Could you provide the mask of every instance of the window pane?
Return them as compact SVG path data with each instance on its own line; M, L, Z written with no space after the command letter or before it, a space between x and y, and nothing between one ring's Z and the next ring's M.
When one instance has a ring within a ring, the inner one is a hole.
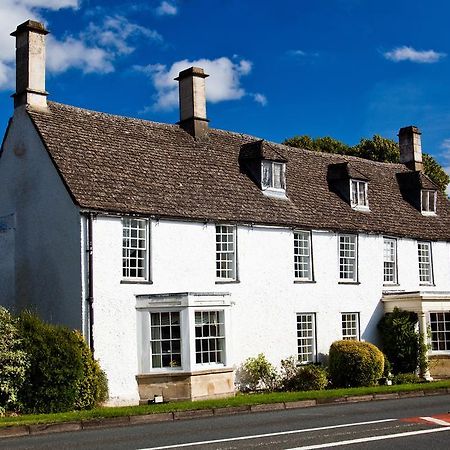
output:
M273 187L279 189L283 188L282 181L282 177L283 173L282 169L283 165L279 163L273 163Z
M181 367L181 328L179 312L157 312L150 313L151 333L151 356L152 368L160 368Z
M427 242L418 242L418 251L419 273L419 279L420 283L428 284L432 284L432 271L431 248L431 243Z
M267 188L272 187L272 165L270 161L263 161L262 166L262 186L263 188Z
M311 254L311 250L310 233L306 232L298 231L300 232L294 232L294 275L295 279L304 280L312 280Z
M297 332L298 354L298 360L303 363L314 362L315 360L315 314L297 314Z
M359 313L342 313L341 317L342 321L342 338L345 340L359 340Z
M147 259L148 261L147 249L148 245L147 238L148 221L144 219L136 219L124 218L122 222L123 226L122 251L122 273L124 278L134 278L145 279L147 276Z
M397 241L394 239L384 238L384 248L383 252L384 268L384 283L397 283L396 253L396 249Z
M450 350L450 312L435 313L431 312L430 315L431 342L431 347L433 351L446 351Z
M346 281L356 281L357 277L357 260L356 235L339 235L339 279Z
M195 311L195 320L196 362L199 364L224 363L224 350L225 346L224 325L224 320L223 311Z
M236 262L235 239L235 227L230 225L216 225L216 279L235 280L236 278Z

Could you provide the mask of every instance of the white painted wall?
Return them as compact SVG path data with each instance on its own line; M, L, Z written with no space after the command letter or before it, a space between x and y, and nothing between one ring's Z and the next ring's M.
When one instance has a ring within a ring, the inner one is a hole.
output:
M15 110L13 119L6 138L0 160L0 217L15 213L14 257L9 259L10 263L0 271L0 285L13 286L8 289L0 289L0 304L19 309L27 307L34 309L45 319L57 323L65 324L73 328L81 329L80 227L80 219L78 210L73 203L24 108L20 107ZM13 277L14 283L10 282Z
M238 226L238 267L239 283L215 284L215 225L162 220L151 222L151 284L121 284L122 258L122 227L121 218L100 216L94 221L95 346L96 354L109 377L111 396L117 400L132 402L138 399L135 378L138 368L136 316L136 295L147 294L187 292L229 292L231 296L231 322L226 329L231 333L232 365L237 366L248 357L262 352L274 363L297 352L296 313L316 312L318 353L326 355L332 342L341 338L341 312L360 312L361 339L376 342L376 325L384 312L380 301L383 290L416 291L422 288L419 284L416 240L398 238L398 286L383 286L383 237L375 235L359 235L359 284L338 284L338 241L336 232L314 231L312 237L315 283L293 283L293 235L291 229ZM450 291L450 246L447 242L432 243L434 264L435 286L426 286L427 291Z

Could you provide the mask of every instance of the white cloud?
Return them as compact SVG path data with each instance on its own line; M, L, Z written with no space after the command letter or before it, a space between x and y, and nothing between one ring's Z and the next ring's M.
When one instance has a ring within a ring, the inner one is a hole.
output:
M12 0L11 3L17 3L27 7L34 8L44 8L48 9L57 10L69 7L76 8L77 9L82 0ZM3 0L7 2L11 0L9 0Z
M286 52L287 54L287 55L295 57L302 57L307 55L307 53L305 51L297 49L298 50L290 50Z
M127 41L135 37L145 37L154 41L162 42L162 37L158 32L130 22L124 16L110 16L105 18L104 23L100 26L91 22L85 32L81 33L82 39L92 45L96 45L109 50L119 55L132 53L134 49Z
M166 1L162 1L162 2L156 10L156 13L161 16L166 15L175 15L179 12L178 11L177 7L173 4Z
M266 96L260 93L251 94L252 98L253 96L254 101L262 105L262 106L266 106L268 101Z
M130 22L122 16L107 16L100 25L91 23L86 30L76 35L68 35L59 40L53 35L47 36L47 65L49 72L60 73L71 68L76 68L86 73L107 73L114 70L114 62L119 56L133 52L132 42L134 38L143 37L153 41L162 41L162 37L157 32ZM14 89L14 68L15 52L14 39L10 37L8 31L12 31L21 23L30 18L40 21L45 22L41 12L45 10L58 10L64 8L78 8L82 0L0 0L0 64L0 89Z
M135 70L141 71L150 77L157 92L156 97L156 102L153 107L157 109L167 110L177 106L178 102L178 84L174 79L184 69L194 66L203 68L210 77L207 81L206 86L206 95L209 102L214 103L229 100L236 100L240 99L246 95L250 95L258 102L262 104L267 101L262 94L247 94L244 88L241 87L241 77L249 74L252 69L252 63L245 59L235 62L225 56L214 60L205 59L201 59L193 61L185 60L178 61L174 63L168 69L166 65L158 64L143 66L134 66Z
M384 57L389 60L396 62L407 61L418 63L436 63L447 55L444 53L437 52L433 50L417 50L411 47L405 46L401 46L403 47L398 47L388 52L384 53Z
M81 70L85 73L105 73L112 72L114 68L112 63L113 55L101 48L95 47L89 47L82 41L72 37L68 37L62 41L58 41L51 36L48 37L47 66L49 71L55 73L60 73L72 68L76 68Z

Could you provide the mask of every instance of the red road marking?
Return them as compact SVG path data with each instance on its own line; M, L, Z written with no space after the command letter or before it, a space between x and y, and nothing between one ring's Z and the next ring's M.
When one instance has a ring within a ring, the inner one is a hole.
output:
M429 425L436 425L436 423L432 421L426 420L425 418L421 417L412 417L410 418L406 418L400 419L401 422L412 423L417 423ZM446 422L450 427L450 413L442 413L444 414L439 414L431 416L430 415L431 418L440 420ZM443 423L442 426L444 426Z

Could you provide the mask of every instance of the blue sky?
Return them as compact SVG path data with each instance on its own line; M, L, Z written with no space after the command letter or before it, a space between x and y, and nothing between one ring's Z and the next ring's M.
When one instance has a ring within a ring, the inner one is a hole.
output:
M213 127L242 132L278 142L297 134L308 134L315 137L329 135L350 144L377 133L395 140L399 127L416 124L423 132L423 148L450 171L450 2L446 0L298 0L294 1L196 0L0 0L0 131L2 135L12 111L11 94L14 90L14 39L8 35L20 23L29 18L44 21L50 31L47 52L47 88L51 100L97 110L175 124L178 119L176 83L171 80L180 70L191 65L202 65L210 76L207 80L208 116Z

